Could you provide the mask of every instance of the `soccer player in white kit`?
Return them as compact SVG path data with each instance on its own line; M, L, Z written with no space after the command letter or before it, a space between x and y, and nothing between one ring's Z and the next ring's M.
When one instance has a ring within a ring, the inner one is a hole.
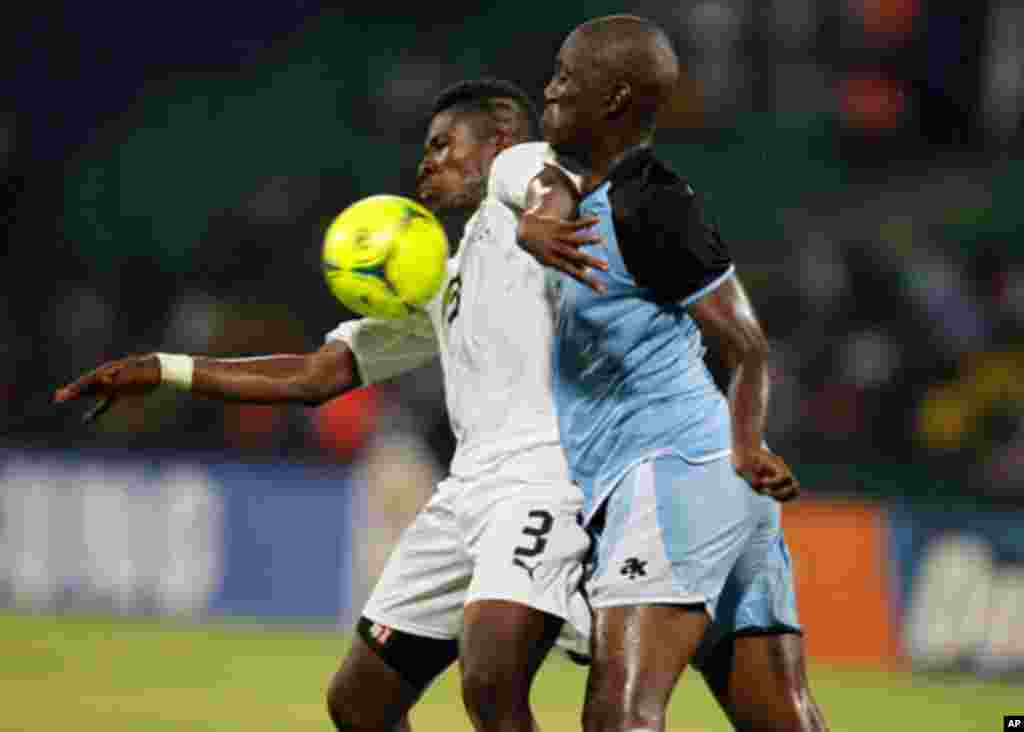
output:
M351 651L332 680L326 701L338 730L385 731L408 728L407 712L432 680L459 657L465 705L476 729L530 732L536 727L528 702L531 681L567 618L586 634L590 613L578 590L589 539L578 521L582 493L571 483L559 440L551 390L552 315L542 268L515 244L517 218L510 206L523 205L529 181L542 169L548 147L542 143L519 144L536 138L540 126L527 95L507 82L487 80L461 83L443 93L435 104L419 174L419 196L432 210L475 209L449 267L444 287L422 312L402 321L363 319L345 322L328 334L325 345L314 353L246 359L216 359L157 353L107 363L56 392L57 402L97 394L105 405L119 394L144 392L166 382L208 397L264 403L296 402L319 404L360 385L382 381L441 357L449 416L458 443L449 474L402 536L364 610Z

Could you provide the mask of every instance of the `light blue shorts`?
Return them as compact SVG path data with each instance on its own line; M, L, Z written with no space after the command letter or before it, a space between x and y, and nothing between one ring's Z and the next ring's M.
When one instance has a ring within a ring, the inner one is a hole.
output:
M756 494L735 471L728 457L700 463L690 462L675 453L664 453L640 463L624 475L603 508L603 520L595 521L596 559L587 587L593 608L646 604L703 604L713 621L708 641L743 632L800 632L790 558L782 533L780 505L773 499Z

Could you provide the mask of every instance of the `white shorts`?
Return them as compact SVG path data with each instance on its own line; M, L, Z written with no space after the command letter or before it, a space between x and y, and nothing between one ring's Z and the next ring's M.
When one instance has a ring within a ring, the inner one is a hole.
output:
M589 633L589 608L580 590L585 556L591 540L578 521L583 499L578 488L570 483L509 483L507 479L484 484L449 478L440 484L437 491L403 533L366 605L363 615L374 622L412 634L440 639L452 639L461 635L464 605L478 600L503 600L519 603L568 620L575 631L585 638Z

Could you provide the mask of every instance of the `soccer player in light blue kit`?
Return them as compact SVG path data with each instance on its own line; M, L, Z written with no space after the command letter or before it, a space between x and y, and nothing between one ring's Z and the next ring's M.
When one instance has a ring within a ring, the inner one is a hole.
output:
M564 42L545 94L544 130L559 160L532 182L519 228L520 244L542 262L570 274L557 276L557 322L553 356L554 384L562 444L585 497L585 521L597 540L595 568L588 585L595 617L593 659L584 714L584 732L642 732L665 729L665 705L686 665L699 667L735 728L746 730L824 730L825 722L808 689L789 556L782 536L779 502L795 496L798 486L787 464L764 446L763 435L769 388L766 340L719 234L705 222L694 190L655 156L650 146L657 112L669 98L678 76L678 60L665 34L650 22L631 16L610 16L581 25ZM702 332L717 342L733 376L728 400L716 387L703 361ZM580 219L593 220L605 248L584 247L594 235L567 221L578 212Z

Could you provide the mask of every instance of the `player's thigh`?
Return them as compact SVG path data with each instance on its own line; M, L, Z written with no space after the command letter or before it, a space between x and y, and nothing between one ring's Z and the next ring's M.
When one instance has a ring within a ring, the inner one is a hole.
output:
M735 636L772 635L802 632L796 607L795 584L790 555L782 534L780 505L770 498L755 496L754 503L756 521L754 530L731 569L717 604L715 619L700 647L696 661L699 667L719 644Z
M332 718L340 729L367 730L386 730L398 725L404 715L431 681L457 658L458 648L456 637L461 626L462 607L472 571L472 564L464 547L456 518L444 491L440 489L402 534L373 591L357 627L350 653L332 679L328 693L328 705Z
M697 465L673 454L641 462L625 475L608 498L592 527L596 543L594 572L586 585L594 608L641 604L704 604L711 616L715 614L718 598L735 563L755 528L755 517L749 504L753 494L725 458Z
M665 710L672 691L696 650L709 621L703 605L628 605L595 609L591 665L588 679L583 719L585 732L618 732L631 729L663 729Z
M801 628L796 609L795 587L790 556L781 531L781 513L779 505L770 499L759 497L755 501L760 519L756 529L730 574L718 606L718 613L699 650L697 663L720 704L739 730L824 730L824 723L808 689Z
M680 675L695 655L732 567L754 530L754 517L750 509L751 491L735 473L727 459L695 464L675 455L663 455L636 465L617 485L596 521L596 567L588 586L595 613L594 641L584 720L588 732L641 728L662 729L666 703Z
M442 487L426 505L402 534L368 600L363 616L384 627L427 638L452 639L458 637L462 624L462 611L473 572L473 562L466 548L463 533L450 499L445 492Z
M388 664L367 642L357 635L353 640L350 651L331 680L327 694L327 702L330 715L338 729L379 732L400 729L407 713L422 693L422 689L406 680L393 666Z
M709 686L735 728L749 732L820 732L826 729L825 721L809 690L802 636L795 632L734 635L718 645L702 669Z
M464 698L472 713L518 714L524 710L531 681L567 618L583 632L589 632L589 610L580 591L584 561L591 541L577 519L582 500L578 490L568 482L546 486L521 486L480 503L480 510L466 509L471 535L470 550L475 562L473 578L467 593L461 648Z
M460 651L464 694L467 704L481 709L490 707L496 710L503 705L517 705L526 701L533 678L557 637L563 623L562 618L520 603L504 600L479 600L466 605Z
M578 514L582 501L578 490L570 484L560 484L544 489L534 489L491 503L474 524L475 539L470 542L470 552L474 560L474 572L466 597L467 607L486 601L497 601L523 607L514 617L530 618L531 627L543 615L569 620L582 633L589 634L589 610L580 591L584 572L583 562L589 551L592 540L580 524Z

